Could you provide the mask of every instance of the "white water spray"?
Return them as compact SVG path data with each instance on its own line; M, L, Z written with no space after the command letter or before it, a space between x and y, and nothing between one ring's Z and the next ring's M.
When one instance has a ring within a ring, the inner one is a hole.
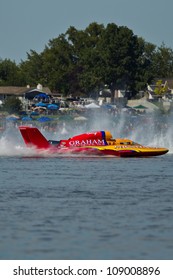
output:
M65 122L59 127L55 128L53 132L41 129L41 131L47 139L55 140L68 139L68 138L81 133L100 130L109 130L112 134L114 138L128 138L134 141L143 145L162 147L169 148L169 153L173 153L173 124L172 119L167 117L166 121L161 117L157 117L149 115L132 117L123 112L118 116L112 116L107 114L96 116L98 115L93 115L91 121L87 123L72 124L72 123ZM22 137L17 127L8 127L0 136L0 156L38 156L38 152L35 149L27 148L23 141ZM39 153L40 156L48 156L47 152L42 152L44 153ZM48 155L50 156L54 156L56 155Z

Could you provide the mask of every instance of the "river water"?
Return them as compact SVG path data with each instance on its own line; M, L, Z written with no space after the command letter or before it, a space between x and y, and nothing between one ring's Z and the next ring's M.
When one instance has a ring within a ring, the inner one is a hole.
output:
M173 164L173 157L171 144L169 153L163 156L147 158L77 157L37 157L24 147L19 133L15 129L9 139L9 132L0 137L0 251L0 259L53 259L89 259L173 259L173 174L172 170ZM167 135L167 143L172 141ZM164 144L165 137L159 140Z

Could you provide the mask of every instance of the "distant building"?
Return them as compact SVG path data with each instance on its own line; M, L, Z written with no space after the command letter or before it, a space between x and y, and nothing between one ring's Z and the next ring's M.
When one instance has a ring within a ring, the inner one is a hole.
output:
M23 109L26 110L27 110L35 96L39 94L40 93L47 93L45 94L50 95L52 94L49 88L47 87L42 87L42 85L38 84L36 88L32 87L31 88L28 84L26 87L8 86L0 86L0 101L3 103L7 98L16 96L15 97L19 98L21 101L23 105Z
M51 95L52 94L49 88L47 87L43 87L39 84L36 88L28 86L24 87L10 86L0 86L0 100L3 102L6 98L14 96L19 98L20 100L27 99L32 99L38 94L43 92L49 95Z
M151 85L147 84L147 86L148 100L152 102L157 101L162 102L171 101L172 103L173 97L173 80L171 79L159 79L157 80L156 79L156 83ZM162 81L161 87L165 92L160 93L162 94L157 94L156 92L157 84L156 84L157 82L158 80Z

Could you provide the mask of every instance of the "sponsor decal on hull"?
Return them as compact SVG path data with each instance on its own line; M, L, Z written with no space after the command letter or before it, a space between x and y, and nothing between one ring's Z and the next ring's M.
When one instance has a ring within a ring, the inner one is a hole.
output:
M104 140L96 139L98 140L94 139L95 140L89 139L85 139L87 140L80 140L82 141L78 140L76 140L72 141L74 140L69 141L69 145L70 147L79 146L105 146L105 142Z

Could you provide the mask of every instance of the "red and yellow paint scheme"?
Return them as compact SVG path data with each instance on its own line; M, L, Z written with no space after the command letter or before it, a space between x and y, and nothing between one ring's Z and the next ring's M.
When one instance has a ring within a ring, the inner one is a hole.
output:
M128 139L122 138L113 139L112 134L108 131L98 131L87 133L77 135L65 140L56 141L52 140L47 140L39 130L35 127L24 126L20 126L19 129L26 145L30 147L34 147L39 150L45 150L51 153L58 153L56 154L69 153L76 154L81 153L87 155L98 155L102 156L106 155L110 156L129 157L136 157L157 156L165 154L169 151L167 148L143 146Z

